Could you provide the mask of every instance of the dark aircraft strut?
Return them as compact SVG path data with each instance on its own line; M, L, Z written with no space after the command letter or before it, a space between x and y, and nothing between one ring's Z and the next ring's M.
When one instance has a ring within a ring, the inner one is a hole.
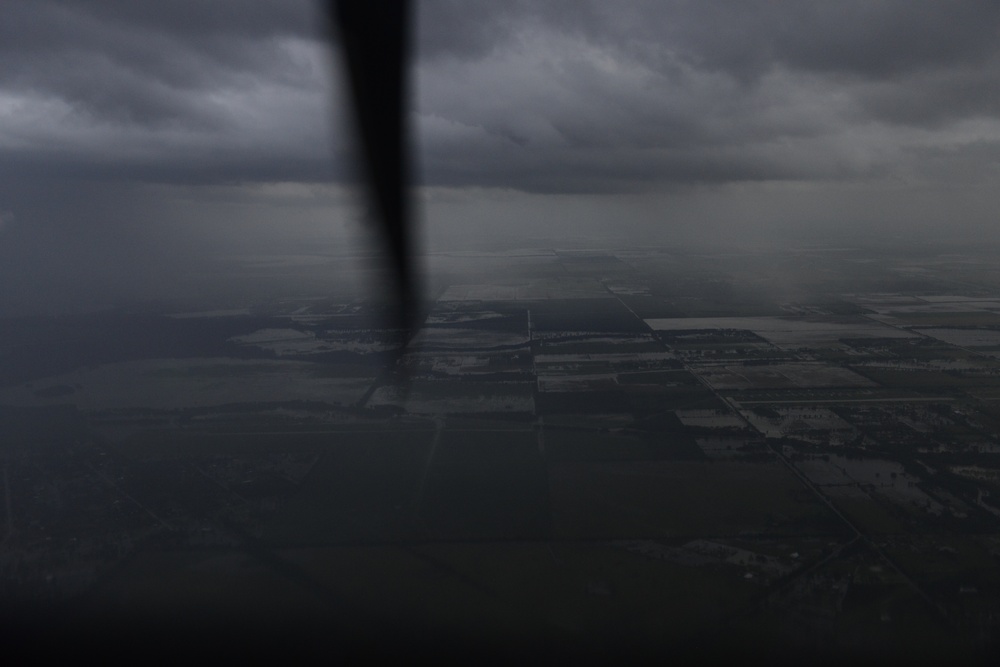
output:
M415 326L419 308L412 244L412 213L409 198L410 169L407 115L410 14L410 0L325 0L324 5L346 66L350 97L360 140L363 174L366 180L369 206L381 230L381 236L391 265L397 325L405 332L404 347Z

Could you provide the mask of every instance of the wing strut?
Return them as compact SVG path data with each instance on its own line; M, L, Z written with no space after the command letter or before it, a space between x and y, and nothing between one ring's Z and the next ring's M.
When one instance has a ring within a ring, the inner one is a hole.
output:
M409 198L410 164L407 118L410 0L326 0L326 7L344 58L356 124L359 134L370 207L382 231L382 237L392 266L398 325L405 330L413 330L418 309L416 280L411 237L412 215Z

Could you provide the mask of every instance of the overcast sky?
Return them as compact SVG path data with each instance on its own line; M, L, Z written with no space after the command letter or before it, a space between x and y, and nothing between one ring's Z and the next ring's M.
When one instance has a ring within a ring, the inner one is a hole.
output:
M1000 2L986 1L624 0L417 0L412 120L418 142L418 172L426 226L470 239L501 226L542 236L613 229L636 235L720 235L852 229L932 234L948 227L967 235L989 233L997 222L1000 176ZM206 247L219 251L276 233L320 237L357 225L355 206L344 188L350 145L336 68L317 7L309 0L3 0L0 11L0 260L25 283L25 257L54 266L135 261Z

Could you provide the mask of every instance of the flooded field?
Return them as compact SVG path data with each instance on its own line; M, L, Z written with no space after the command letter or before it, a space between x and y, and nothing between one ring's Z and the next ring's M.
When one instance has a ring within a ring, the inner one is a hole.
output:
M694 371L716 390L818 387L870 387L875 385L870 380L850 370L839 367L816 363L776 363L763 366L759 365L737 364L714 366L707 365L694 367Z
M656 331L739 330L748 330L781 348L792 349L836 344L841 338L906 338L915 336L910 333L889 327L861 318L855 318L851 320L767 317L744 317L736 318L715 317L711 318L683 318L649 319L646 323Z
M1000 330L978 329L949 329L928 328L924 329L914 329L919 333L942 341L949 344L961 347L981 347L996 348L1000 347Z
M314 401L338 405L351 405L359 400L374 380L374 375L350 377L323 377L311 363L294 361L215 359L170 359L123 362L82 369L65 375L48 378L43 382L0 388L0 403L15 406L37 406L71 404L82 410L140 409L167 410L191 407L217 406L234 403L257 403L273 401L277 395L284 401ZM45 389L50 386L67 387L67 391L46 397Z
M456 381L441 380L437 381L416 381L407 387L379 387L368 402L372 407L389 406L401 408L408 413L426 415L460 414L519 413L533 414L535 410L533 394L534 383L520 382L478 382L473 384Z

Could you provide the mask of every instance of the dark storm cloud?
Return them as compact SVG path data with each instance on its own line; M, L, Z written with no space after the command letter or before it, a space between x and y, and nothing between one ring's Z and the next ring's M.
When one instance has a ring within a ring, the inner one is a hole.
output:
M154 2L145 0L88 2L45 0L5 0L0 15L0 172L55 177L194 182L274 180L330 178L328 73L318 38L325 36L310 3L219 1Z
M770 0L722 3L646 0L612 3L554 0L542 3L426 3L421 26L431 41L421 73L426 178L432 182L494 184L539 191L608 190L700 182L871 178L913 168L901 162L924 145L948 143L953 126L975 118L1000 116L999 4L992 2L801 2ZM485 24L502 26L482 38L478 51L456 37L450 49L447 34L480 35ZM955 138L959 152L971 141L959 131ZM918 133L922 127L938 133L932 138ZM983 127L988 142L997 128Z
M982 113L997 115L1000 111L996 93L1000 70L998 42L1000 23L1000 3L990 1L938 2L882 1L830 3L764 2L733 3L731 10L697 18L676 14L667 19L669 40L679 46L688 62L725 71L750 82L777 66L829 77L840 85L865 84L858 95L861 106L874 118L894 122L935 124L952 117L962 117Z
M431 60L443 58L477 59L489 56L497 48L508 43L516 34L530 6L515 0L511 2L477 2L469 3L462 0L436 0L432 2L418 2L419 32L419 50L422 57Z
M551 222L552 234L623 223L677 229L694 219L699 234L711 223L723 239L769 224L839 226L850 218L864 234L881 224L964 224L994 225L1000 158L1000 3L989 1L853 0L416 0L413 114L427 222L448 223L435 234L474 240L499 227L530 235ZM113 294L151 293L188 282L186 266L240 245L267 253L304 235L328 240L363 216L350 194L349 126L318 5L309 0L0 0L0 311L13 301L29 310L49 304L109 303Z
M793 0L750 0L743 2L721 3L672 2L666 3L644 2L642 11L630 14L625 28L652 40L665 39L696 65L721 69L747 78L757 76L777 63L796 69L850 74L868 78L885 78L928 67L935 68L982 60L993 52L1000 6L987 0L956 3L901 0L846 0L838 2L801 2ZM648 19L659 3L662 8L654 20Z
M700 69L721 71L751 81L777 64L795 69L849 74L867 78L886 78L925 68L936 69L964 63L986 62L995 52L1000 5L990 0L971 0L961 3L902 0L842 0L838 2L804 2L800 0L743 0L739 2L706 2L695 0L635 0L617 3L581 2L576 0L552 0L544 3L520 2L520 10L552 29L577 34L592 42L654 62L667 52Z
M420 142L421 179L428 185L481 186L564 192L619 191L692 183L866 178L916 169L907 161L922 150L962 152L977 141L991 142L997 129L984 124L978 139L957 127L971 120L1000 117L1000 3L966 2L745 0L740 2L548 0L418 0L415 118ZM0 174L192 183L340 180L346 178L339 115L318 8L313 2L269 0L100 1L4 0L0 14Z
M303 4L186 1L165 3L144 1L64 2L46 0L9 0L3 7L4 19L0 24L0 56L5 64L0 73L0 84L9 89L52 94L87 112L124 122L153 123L171 119L199 119L205 103L189 94L206 93L244 78L272 77L294 81L295 67L273 42L277 37L313 37L317 32Z

